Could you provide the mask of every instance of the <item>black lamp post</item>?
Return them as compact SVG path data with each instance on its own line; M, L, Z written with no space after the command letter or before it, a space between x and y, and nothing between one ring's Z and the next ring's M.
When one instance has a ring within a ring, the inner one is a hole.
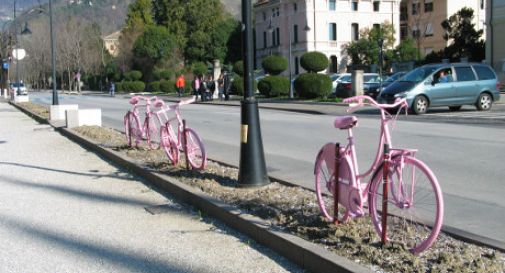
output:
M254 78L253 71L253 42L252 19L252 0L242 0L242 45L244 69L244 98L241 104L241 148L238 184L241 187L250 187L266 185L270 183L266 168L262 142L259 116L258 103L254 96L253 83Z
M52 77L52 105L58 105L59 103L58 98L58 94L56 89L57 85L55 63L55 47L54 40L55 40L53 28L52 4L52 0L49 0L49 11L50 29L51 51L51 55Z
M382 90L382 77L383 59L383 46L384 40L381 36L378 40L379 52L379 81L379 92L383 91Z

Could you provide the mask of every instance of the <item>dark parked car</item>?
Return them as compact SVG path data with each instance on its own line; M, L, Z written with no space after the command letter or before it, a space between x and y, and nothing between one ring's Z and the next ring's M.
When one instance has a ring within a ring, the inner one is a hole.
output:
M337 97L344 98L350 97L354 95L352 91L352 77L349 73L349 75L345 75L340 78L340 82L338 84L335 92ZM379 83L379 75L376 73L364 73L363 76L363 81L364 89L369 88L366 86L368 86L375 83Z
M405 75L399 80L394 82L383 90L378 97L378 101L382 103L392 103L398 98L405 98L412 112L416 114L422 114L426 112L429 107L438 106L448 106L450 110L454 111L458 110L464 105L475 105L477 109L483 111L491 109L493 102L499 100L500 96L499 90L501 86L493 69L488 65L480 63L453 63L451 64L437 64L425 65L415 69Z
M378 76L378 81L367 83L364 84L364 91L365 95L367 95L375 99L376 99L381 90L388 86L395 81L399 79L407 73L405 72L397 72L389 77L382 81L382 83L381 84L380 79Z

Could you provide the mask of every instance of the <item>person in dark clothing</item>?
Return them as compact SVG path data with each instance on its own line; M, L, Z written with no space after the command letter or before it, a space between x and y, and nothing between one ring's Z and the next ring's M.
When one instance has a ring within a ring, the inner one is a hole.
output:
M230 76L228 72L226 72L224 76L223 89L224 87L224 97L225 101L228 101L229 99L229 94L231 85L231 81Z

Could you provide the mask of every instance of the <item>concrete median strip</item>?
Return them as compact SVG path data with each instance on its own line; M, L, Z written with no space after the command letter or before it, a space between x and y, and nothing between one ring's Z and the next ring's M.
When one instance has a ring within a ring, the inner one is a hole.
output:
M335 254L322 247L290 234L272 228L269 223L262 219L249 214L233 206L211 197L199 190L178 181L164 174L148 170L136 164L120 153L97 145L89 139L75 133L71 130L63 127L58 127L53 124L60 133L79 144L100 155L110 161L142 177L160 191L168 193L183 203L189 204L211 216L218 219L233 228L282 255L294 263L311 272L372 272L367 268ZM15 106L41 123L47 123L47 120L16 105Z

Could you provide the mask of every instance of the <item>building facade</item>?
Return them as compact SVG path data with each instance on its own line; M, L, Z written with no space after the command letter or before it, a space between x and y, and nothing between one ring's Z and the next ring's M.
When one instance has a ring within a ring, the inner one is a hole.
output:
M484 0L402 0L400 6L400 30L401 40L409 37L413 38L417 45L423 55L429 54L433 51L438 51L449 45L450 41L447 41L443 38L444 34L444 30L441 25L443 21L447 19L465 6L474 9L474 23L477 30L485 30L485 21L486 15L485 8L486 4Z
M309 51L321 51L331 60L327 72L344 72L349 64L349 59L345 50L347 44L360 38L359 33L362 29L377 26L385 22L392 23L396 31L396 40L399 41L399 14L400 0L261 0L254 6L256 38L256 65L260 67L262 58L272 54L282 55L290 61L290 73L294 75L304 72L299 63L301 55Z
M119 54L119 38L121 34L121 31L117 31L115 32L104 37L103 36L104 45L105 47L112 56L115 57Z
M503 84L505 83L505 47L503 46L505 43L505 37L503 34L505 31L505 0L487 0L486 13L487 22L486 24L487 28L486 47L486 62L490 64L494 69L499 77L499 81Z

